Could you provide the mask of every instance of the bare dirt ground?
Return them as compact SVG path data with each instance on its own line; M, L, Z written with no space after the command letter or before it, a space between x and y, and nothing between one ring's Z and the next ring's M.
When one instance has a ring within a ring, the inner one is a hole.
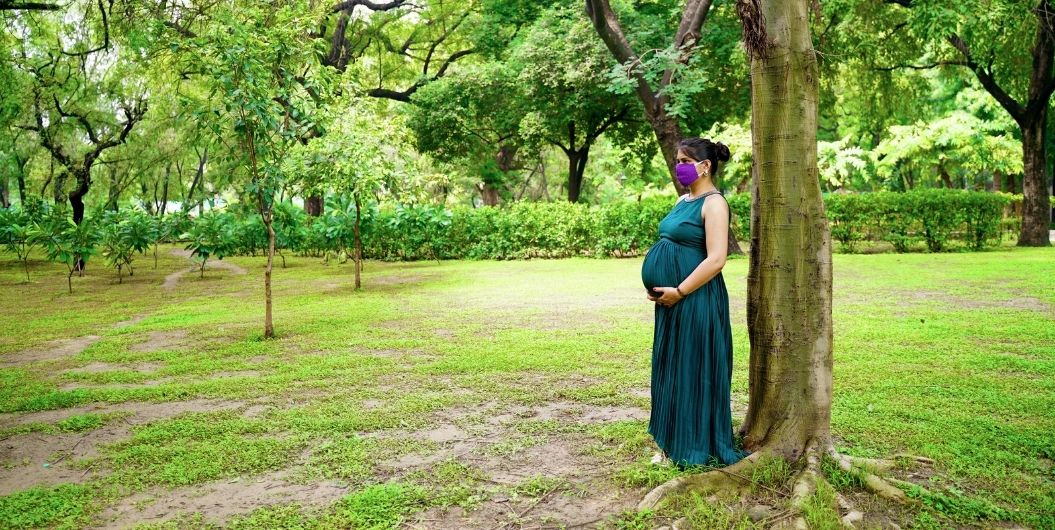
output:
M246 269L230 262L216 259L211 259L206 262L205 270L226 270L239 275L243 275L247 274ZM198 272L198 267L195 265L189 268L172 273L166 276L162 288L167 291L172 291L177 288L182 277L187 274ZM191 252L181 249L172 249L171 254L175 256L183 257L189 260L191 259Z

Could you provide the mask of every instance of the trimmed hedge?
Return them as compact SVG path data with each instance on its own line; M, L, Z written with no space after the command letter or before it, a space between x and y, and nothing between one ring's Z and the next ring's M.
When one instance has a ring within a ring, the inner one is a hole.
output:
M375 203L362 208L361 232L365 258L387 260L560 258L574 256L633 256L643 254L658 237L658 224L674 204L673 197L657 196L637 201L625 201L596 206L568 203L516 203L507 207L484 208L395 205L380 207ZM1003 233L1018 231L1021 195L941 189L929 189L904 193L890 192L827 195L824 199L833 237L844 251L854 252L862 242L889 242L898 253L924 249L934 252L965 249L978 250L999 243ZM353 252L354 209L330 208L323 217L312 218L290 203L275 205L276 248L306 255L347 257ZM264 224L253 209L236 207L224 212L215 212L195 220L179 212L157 220L151 237L168 242L183 234L194 234L212 219L222 229L224 254L256 255L266 250L267 240ZM22 249L68 223L65 210L44 208L0 211L0 243L21 258ZM734 231L740 240L749 239L751 202L748 194L729 195ZM29 241L27 234L42 234Z
M934 252L961 249L979 250L999 243L1005 231L1015 232L1020 221L1005 220L1004 213L1017 202L1021 202L1021 196L1002 193L941 189L925 189L908 192L881 192L857 194L832 194L825 197L825 208L830 223L833 239L840 242L845 251L854 252L861 241L885 241L891 243L897 252L907 252L924 245L927 250Z
M637 202L627 201L595 206L567 203L517 203L505 208L477 208L459 207L449 210L434 206L374 208L363 222L364 256L386 260L443 259L492 259L557 258L573 256L631 256L643 254L658 236L658 224L674 204L672 197L657 196ZM1002 232L1017 232L1017 217L1004 215L1020 197L1011 194L942 189L925 189L905 193L885 192L855 194L828 194L824 199L834 239L840 242L843 251L855 252L860 242L890 242L896 251L928 250L934 252L962 249L978 250L1000 243ZM741 241L749 239L751 199L748 193L727 196L733 215L733 230Z

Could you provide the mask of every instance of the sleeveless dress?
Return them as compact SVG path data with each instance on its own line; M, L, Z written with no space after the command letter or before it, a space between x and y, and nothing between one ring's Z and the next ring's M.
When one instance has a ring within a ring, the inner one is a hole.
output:
M732 365L732 339L728 295L723 277L720 273L671 307L656 304L654 337L652 355L651 393L652 407L648 431L673 462L680 466L704 464L711 465L730 465L751 453L734 448L730 401ZM642 279L645 287L677 287L706 257L705 233L701 212L707 196L721 192L711 191L697 198L680 200L659 224L660 239L647 251L642 268Z

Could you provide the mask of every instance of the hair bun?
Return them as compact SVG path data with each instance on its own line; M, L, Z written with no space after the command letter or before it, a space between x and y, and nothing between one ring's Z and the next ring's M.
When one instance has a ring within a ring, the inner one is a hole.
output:
M730 152L728 147L720 142L715 142L715 148L717 156L720 161L725 162L730 159Z

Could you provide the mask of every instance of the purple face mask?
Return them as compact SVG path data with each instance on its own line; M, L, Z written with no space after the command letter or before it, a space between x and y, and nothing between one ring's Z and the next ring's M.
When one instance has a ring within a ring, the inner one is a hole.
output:
M698 178L696 167L700 162L695 163L680 163L675 166L676 177L683 186L688 186Z

